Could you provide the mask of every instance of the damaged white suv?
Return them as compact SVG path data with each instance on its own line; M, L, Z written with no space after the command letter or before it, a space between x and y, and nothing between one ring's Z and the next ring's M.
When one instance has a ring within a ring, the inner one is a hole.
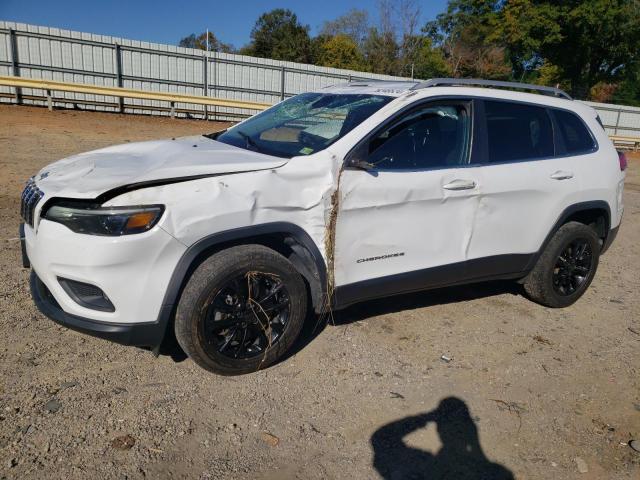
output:
M246 373L270 365L287 352L299 334L308 311L323 312L373 298L436 287L492 279L519 279L530 298L549 307L564 307L575 302L592 282L600 255L613 241L623 214L622 195L625 164L606 135L594 110L555 89L519 84L441 79L420 83L349 83L295 96L223 132L210 135L122 145L76 155L51 164L30 179L22 197L24 264L32 267L31 288L36 305L46 316L70 328L125 344L146 347L156 351L173 330L181 347L201 367L222 374Z

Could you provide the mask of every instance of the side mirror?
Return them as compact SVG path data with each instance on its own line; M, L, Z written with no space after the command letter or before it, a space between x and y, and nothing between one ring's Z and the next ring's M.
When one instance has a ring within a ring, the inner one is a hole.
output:
M374 165L368 162L361 160L354 160L352 163L351 161L349 166L353 168L369 171L374 169Z
M348 161L347 166L348 167L368 171L374 169L374 165L365 160L367 157L366 153L369 145L365 144L358 147L356 151L353 152Z

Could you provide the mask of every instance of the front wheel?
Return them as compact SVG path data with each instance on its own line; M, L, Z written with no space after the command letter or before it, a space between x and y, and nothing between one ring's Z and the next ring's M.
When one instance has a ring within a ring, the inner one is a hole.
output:
M582 296L594 278L599 262L600 240L593 228L578 222L569 222L558 229L544 250L533 269L525 279L524 284L525 291L531 299L543 305L554 308L570 306Z
M242 245L219 252L206 259L193 273L183 292L176 312L175 331L178 342L191 359L204 369L223 375L237 375L253 372L271 365L286 353L299 335L305 319L307 307L307 294L303 279L288 260L278 253L262 245Z

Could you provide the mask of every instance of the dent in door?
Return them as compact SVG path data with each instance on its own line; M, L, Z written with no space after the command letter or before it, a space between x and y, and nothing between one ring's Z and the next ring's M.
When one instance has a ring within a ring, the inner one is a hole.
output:
M467 178L463 173L465 169L439 170L415 172L368 172L347 169L343 172L339 187L340 203L336 226L335 277L336 285L343 285L367 279L457 262L464 260L472 237L477 201L477 189L457 191L444 189L444 185L460 178ZM376 259L369 261L360 261L364 259Z

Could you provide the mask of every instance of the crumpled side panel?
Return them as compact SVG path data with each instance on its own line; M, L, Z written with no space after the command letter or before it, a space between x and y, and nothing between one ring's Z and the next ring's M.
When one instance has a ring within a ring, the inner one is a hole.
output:
M202 238L214 233L254 225L276 222L287 222L295 224L304 229L313 240L326 261L325 244L326 227L331 211L331 196L335 188L336 180L335 159L328 150L311 157L296 157L280 168L220 176L142 189L126 193L110 201L109 205L153 204L158 203L165 204L166 212L159 225L183 244L189 246Z

